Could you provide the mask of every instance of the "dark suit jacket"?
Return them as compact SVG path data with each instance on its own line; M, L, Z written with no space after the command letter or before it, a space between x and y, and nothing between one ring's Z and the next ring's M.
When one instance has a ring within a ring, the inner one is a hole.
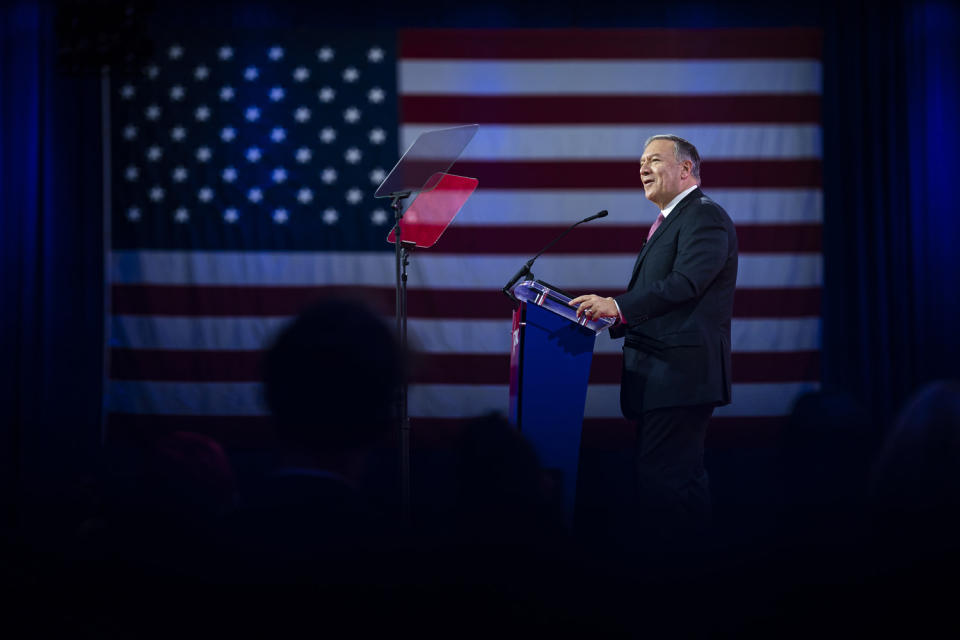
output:
M626 293L614 297L627 321L610 329L612 338L625 337L623 369L621 383L621 409L627 418L636 418L643 411L674 406L706 404L729 404L731 397L731 319L738 264L738 245L733 223L725 211L697 188L678 203L642 249L635 264Z

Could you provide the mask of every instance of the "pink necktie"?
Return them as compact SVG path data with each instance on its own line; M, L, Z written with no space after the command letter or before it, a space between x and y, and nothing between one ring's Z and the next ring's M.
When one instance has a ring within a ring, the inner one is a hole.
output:
M663 213L660 213L657 218L655 222L648 231L647 240L649 240L655 232L656 230L665 219Z

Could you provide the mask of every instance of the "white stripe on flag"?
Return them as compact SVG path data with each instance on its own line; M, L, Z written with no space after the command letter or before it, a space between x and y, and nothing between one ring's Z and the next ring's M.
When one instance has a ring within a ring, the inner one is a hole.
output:
M729 124L689 125L665 123L659 124L625 125L483 125L460 157L461 160L630 160L637 161L642 152L644 142L650 136L668 132L696 142L697 149L705 162L732 159L774 159L781 160L817 158L821 157L822 143L820 126L813 124ZM401 148L407 149L420 134L447 126L442 124L419 124L401 126Z
M266 415L267 411L262 401L261 385L257 383L190 383L142 381L133 382L113 380L111 384L108 402L110 411L120 413L173 415ZM409 386L410 417L468 418L491 411L508 412L509 393L506 385L457 385L430 384ZM733 385L733 404L717 408L714 415L720 417L788 415L798 394L819 389L819 382L801 383L745 383ZM599 384L588 387L585 418L621 418L619 408L619 384Z
M510 190L478 189L466 203L453 222L454 226L569 225L602 209L609 210L610 216L605 221L593 224L608 224L649 226L655 218L658 210L654 204L647 200L642 190ZM820 189L710 189L708 185L704 187L706 194L726 210L735 224L770 224L821 223L823 216L823 197Z
M395 286L394 255L387 253L258 253L151 251L123 251L111 253L111 281L115 283L137 283L177 285L236 285L239 281L248 286L266 285L287 286L348 285ZM527 255L485 256L468 256L424 253L413 257L408 271L410 287L448 289L499 290L522 264ZM537 276L560 287L581 290L614 288L627 281L636 258L635 254L610 254L601 256L543 255L536 264ZM822 256L818 254L740 254L737 285L741 287L803 287L820 286L822 279Z
M262 400L262 384L256 383L126 381L112 379L108 394L108 407L111 412L122 413L176 415L223 415L230 416L267 415L267 409Z
M287 317L172 317L116 316L111 319L112 347L140 349L187 350L259 350L267 348L278 331L293 318ZM507 354L510 348L511 320L446 320L411 318L408 323L409 338L414 349L430 353ZM819 348L819 317L763 320L736 317L732 322L732 347L735 352L765 352L815 350ZM598 336L595 353L620 353L623 340L612 340L606 332Z
M401 60L398 65L398 86L401 94L420 95L452 94L457 95L568 95L597 94L622 95L664 95L804 94L821 93L821 63L817 60L785 60L669 60L535 61Z

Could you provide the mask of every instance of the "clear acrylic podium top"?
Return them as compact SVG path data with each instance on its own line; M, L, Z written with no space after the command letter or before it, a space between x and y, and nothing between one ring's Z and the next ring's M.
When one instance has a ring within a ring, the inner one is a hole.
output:
M526 280L516 284L511 291L517 299L546 308L556 314L566 318L572 322L591 330L596 334L608 328L616 322L613 318L603 318L596 320L589 320L584 316L577 318L576 309L568 305L570 298L563 294L551 289L539 281Z

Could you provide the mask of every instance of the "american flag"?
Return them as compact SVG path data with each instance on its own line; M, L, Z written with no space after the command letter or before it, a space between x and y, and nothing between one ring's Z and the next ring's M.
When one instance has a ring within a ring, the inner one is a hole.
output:
M821 33L810 29L604 30L428 30L396 32L285 33L271 39L170 36L141 73L114 79L111 102L113 199L108 424L111 435L175 427L201 430L234 444L255 444L268 423L257 380L258 355L275 332L308 301L329 291L357 290L391 310L395 283L388 207L372 193L400 155L423 131L476 122L481 128L451 172L479 179L479 188L435 247L413 253L409 270L409 332L423 363L411 385L409 409L416 443L445 437L465 418L508 407L511 302L498 291L522 264L570 224L603 208L611 216L577 229L536 262L535 275L573 293L621 293L656 208L644 198L637 173L643 141L651 134L675 133L695 143L703 156L703 190L726 209L738 227L741 254L733 327L733 404L716 410L711 437L773 435L799 393L818 388L821 278ZM597 340L584 423L584 446L620 446L631 433L618 411L620 344L604 334Z

